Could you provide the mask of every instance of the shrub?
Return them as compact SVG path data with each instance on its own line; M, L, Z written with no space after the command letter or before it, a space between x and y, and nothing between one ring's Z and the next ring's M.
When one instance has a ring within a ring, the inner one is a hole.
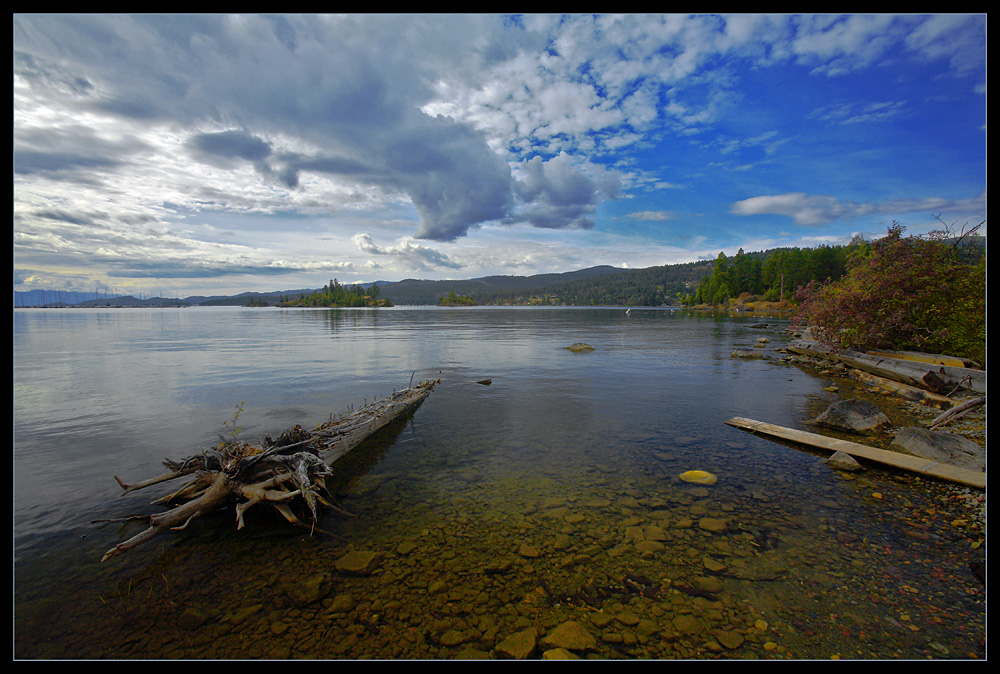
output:
M959 241L948 244L943 233L936 233L927 239L903 235L904 227L894 222L884 238L872 242L868 248L850 259L848 272L840 281L821 283L812 282L799 292L800 308L797 322L809 325L815 337L831 346L859 350L874 348L917 350L963 356L985 362L985 253L974 266L963 262L959 253Z

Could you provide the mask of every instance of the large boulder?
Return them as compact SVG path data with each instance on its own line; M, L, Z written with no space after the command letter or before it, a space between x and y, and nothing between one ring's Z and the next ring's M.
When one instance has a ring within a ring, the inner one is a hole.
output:
M943 431L934 431L917 427L908 427L900 430L891 444L892 449L923 458L973 470L985 471L985 448L963 436Z
M865 401L850 399L834 403L814 420L815 425L840 431L865 435L875 434L887 427L892 423L874 404Z

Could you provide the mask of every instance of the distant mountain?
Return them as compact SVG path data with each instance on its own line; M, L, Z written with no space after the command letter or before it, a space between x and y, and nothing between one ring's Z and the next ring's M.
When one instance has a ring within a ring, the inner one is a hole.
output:
M290 290L263 292L246 292L231 296L190 296L184 299L192 305L205 306L245 306L253 302L259 304L276 305L287 299L294 299L314 293L317 289L296 289Z
M396 305L437 305L440 298L453 292L457 295L470 296L474 294L493 297L510 293L528 293L536 289L633 271L607 265L603 265L569 272L540 274L528 276L498 275L462 280L428 280L408 279L396 282L377 281L381 296ZM140 300L130 296L112 298L70 291L41 291L15 292L15 306L245 306L251 303L263 303L275 305L286 299L293 299L313 293L318 289L296 289L291 290L264 292L247 292L229 296L190 296L180 299L155 298ZM359 284L369 288L373 283Z
M61 306L68 306L91 300L108 299L108 297L95 292L40 290L14 291L14 307Z
M436 305L441 297L448 296L451 291L457 295L472 296L477 293L492 294L527 290L544 287L557 283L593 278L623 272L621 268L604 265L570 272L541 274L529 276L509 276L499 275L461 280L424 280L408 279L398 282L378 283L381 297L391 300L395 305Z

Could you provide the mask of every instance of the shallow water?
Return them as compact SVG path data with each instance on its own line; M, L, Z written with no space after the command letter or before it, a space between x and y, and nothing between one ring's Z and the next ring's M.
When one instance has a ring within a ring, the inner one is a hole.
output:
M534 658L557 644L554 628L572 620L593 640L572 649L581 658L974 658L985 653L985 591L967 570L974 551L946 522L938 487L874 469L853 480L824 466L822 457L767 441L723 424L734 415L802 427L807 403L833 399L810 374L779 363L774 349L785 341L784 322L698 316L664 310L501 308L354 310L198 309L173 310L15 310L15 658L473 658L505 655L513 634L535 638ZM262 511L239 533L227 513L209 517L101 565L102 552L140 530L140 524L92 524L94 520L158 511L148 502L171 490L169 485L123 496L112 475L135 481L160 474L162 458L182 458L213 444L234 420L245 440L316 422L427 377L442 380L413 416L387 430L345 464L341 502L354 517L325 516L312 536L289 528ZM376 557L366 575L342 574L334 563L352 549ZM753 349L758 337L769 337L764 360L733 359L733 348ZM694 468L718 475L715 485L691 485L677 476ZM592 345L593 352L575 354L563 348L578 341Z

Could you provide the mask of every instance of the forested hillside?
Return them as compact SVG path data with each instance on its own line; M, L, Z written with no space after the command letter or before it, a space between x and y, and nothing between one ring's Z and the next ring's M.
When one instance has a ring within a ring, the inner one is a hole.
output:
M382 296L390 300L397 305L437 305L440 299L453 292L457 295L471 296L480 304L479 296L515 292L523 292L548 286L555 283L618 273L620 269L609 266L598 266L570 272L545 274L529 276L491 276L473 279L455 280L424 280L408 279L402 281L382 284Z
M821 246L814 248L783 248L747 253L741 249L731 258L721 251L714 261L704 261L629 270L558 283L498 291L479 289L465 290L479 305L539 305L597 306L727 305L731 299L750 296L769 302L795 301L797 291L813 282L837 281L846 275L852 261L867 255L873 244L857 237L845 246ZM985 249L985 237L964 241L961 254L968 264L975 264Z
M471 296L480 304L508 305L531 304L544 304L578 306L618 305L625 306L658 306L663 304L680 303L685 297L693 292L702 278L711 273L714 263L710 261L697 262L653 267L635 270L624 270L601 276L563 282L535 288L502 292L476 292Z

